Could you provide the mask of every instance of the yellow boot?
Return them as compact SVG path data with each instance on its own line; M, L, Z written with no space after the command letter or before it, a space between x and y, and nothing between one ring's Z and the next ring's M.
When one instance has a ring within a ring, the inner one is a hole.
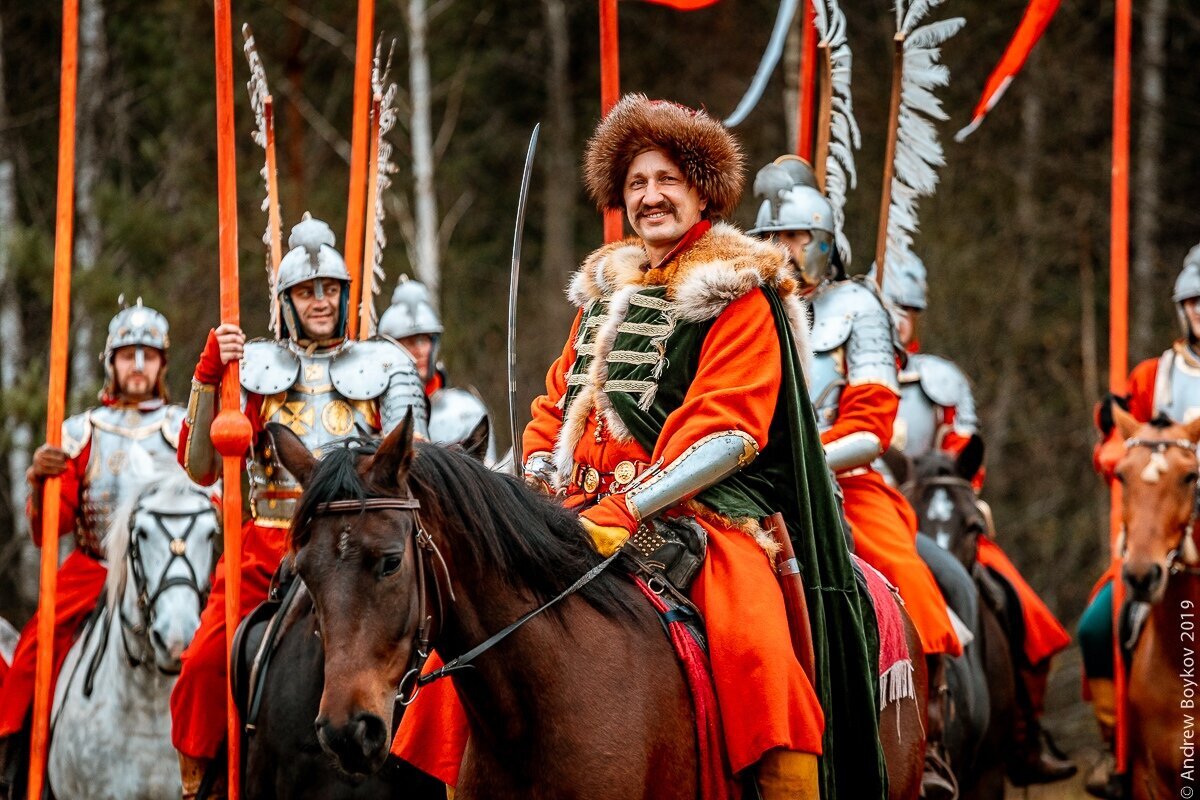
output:
M1085 788L1088 793L1096 797L1107 798L1110 793L1109 788L1116 768L1115 751L1116 702L1115 691L1115 682L1111 679L1097 679L1089 678L1088 683L1093 713L1096 719L1106 747L1099 760L1094 764L1085 777Z
M776 748L767 752L757 764L757 781L762 800L820 800L817 776L817 757L812 754Z

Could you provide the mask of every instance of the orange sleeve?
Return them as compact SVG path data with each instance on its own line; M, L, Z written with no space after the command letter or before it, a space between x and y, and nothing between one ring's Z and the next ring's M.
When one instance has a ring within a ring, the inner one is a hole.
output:
M58 529L60 537L73 532L76 526L78 512L81 505L85 474L90 455L90 440L77 456L69 460L67 468L61 476ZM41 481L32 486L26 503L26 514L30 524L30 534L36 546L42 547L42 497L45 483Z
M754 291L731 303L713 323L700 349L697 370L681 406L668 416L652 453L652 463L669 464L695 443L710 434L736 430L749 434L761 451L767 444L768 433L774 414L782 378L781 347L769 302L761 291ZM624 527L632 531L636 524L625 503L623 494L609 496L583 514L596 524Z
M1154 401L1153 393L1157 375L1158 359L1152 358L1139 363L1131 373L1128 383L1129 410L1132 416L1140 422L1148 422L1153 415ZM1114 427L1095 447L1093 454L1093 466L1107 483L1111 483L1116 465L1124 455L1124 443L1119 431Z
M576 316L561 354L551 365L546 377L546 393L534 399L531 408L532 419L523 433L522 446L526 459L531 454L539 452L552 452L562 424L563 411L559 404L566 391L567 374L577 358L574 347L583 313L581 309Z
M883 450L889 446L893 431L893 425L899 406L900 395L889 387L876 383L865 383L846 387L840 396L837 419L833 426L821 434L822 443L827 445L852 433L861 432L871 433L877 437Z

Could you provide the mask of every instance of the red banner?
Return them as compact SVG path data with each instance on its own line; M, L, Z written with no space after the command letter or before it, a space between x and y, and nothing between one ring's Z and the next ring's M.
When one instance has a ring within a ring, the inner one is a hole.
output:
M977 129L986 115L998 102L1026 61L1032 49L1040 39L1060 4L1061 0L1031 0L1019 25L1005 52L989 77L981 97L974 111L971 123L956 134L956 140L960 142Z

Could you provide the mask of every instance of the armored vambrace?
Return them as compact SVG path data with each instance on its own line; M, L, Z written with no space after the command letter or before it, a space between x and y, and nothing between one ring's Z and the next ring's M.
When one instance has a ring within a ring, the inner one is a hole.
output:
M188 436L184 445L184 467L193 481L199 482L216 473L219 461L210 437L210 430L215 414L216 386L205 384L193 379L187 409Z
M625 495L627 507L635 519L639 522L694 496L705 489L718 483L748 465L758 454L757 443L747 434L736 429L708 435L696 442L670 464L646 473L634 483Z
M883 452L882 444L878 437L871 433L863 431L858 431L825 444L826 458L829 466L835 473L868 465Z

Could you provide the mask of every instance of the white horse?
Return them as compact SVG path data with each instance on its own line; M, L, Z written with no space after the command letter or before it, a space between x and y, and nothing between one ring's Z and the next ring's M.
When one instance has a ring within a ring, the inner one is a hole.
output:
M115 513L105 544L108 572L106 593L95 617L69 651L54 695L52 740L48 760L49 786L60 800L175 800L182 792L176 753L170 741L169 696L180 668L180 657L195 635L208 591L220 521L209 491L193 483L177 464L152 460L142 449L133 447L127 462L128 484L122 487L125 500Z

